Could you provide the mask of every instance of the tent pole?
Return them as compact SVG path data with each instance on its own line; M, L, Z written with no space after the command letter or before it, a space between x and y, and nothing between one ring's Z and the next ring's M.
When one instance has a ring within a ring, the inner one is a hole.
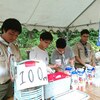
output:
M70 27L71 24L74 23L85 11L97 0L94 0L84 11L71 22L67 27L67 28Z
M69 30L71 28L84 26L95 25L100 23L98 22L94 22L96 23L91 23L79 25L73 26L69 26Z

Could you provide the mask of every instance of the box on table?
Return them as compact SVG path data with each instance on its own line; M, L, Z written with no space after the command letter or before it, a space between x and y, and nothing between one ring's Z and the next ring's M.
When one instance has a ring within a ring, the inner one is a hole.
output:
M48 84L44 86L44 98L47 99L53 97L51 96L56 96L57 95L65 92L69 90L70 90L71 77L67 75L62 72L55 72L57 73L50 74L48 75L48 79L49 83Z
M16 86L13 87L15 87L14 92L14 100L44 100L44 93L43 86L33 87L34 88L29 88L22 90L18 90L17 91ZM15 85L15 84L14 83L14 85Z

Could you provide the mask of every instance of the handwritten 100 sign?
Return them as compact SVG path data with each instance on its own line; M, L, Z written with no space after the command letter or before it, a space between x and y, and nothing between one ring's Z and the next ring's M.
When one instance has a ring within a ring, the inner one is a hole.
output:
M22 90L28 88L39 86L47 84L48 82L47 74L45 62L44 64L42 61L36 60L37 61L33 60L26 60L24 61L23 61L19 64L17 66L17 75L16 82L17 90Z

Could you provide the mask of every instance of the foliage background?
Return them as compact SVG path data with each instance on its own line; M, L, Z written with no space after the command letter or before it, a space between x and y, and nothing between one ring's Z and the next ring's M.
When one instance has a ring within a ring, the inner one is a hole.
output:
M33 47L39 44L39 38L40 34L44 31L47 31L45 30L38 31L37 29L32 29L34 30L30 31L26 28L24 26L22 33L18 38L17 42L19 46L23 60L28 59L27 52L28 51ZM52 32L53 37L53 41L47 49L47 50L49 54L50 57L52 52L55 48L55 42L59 37L63 37L66 39L68 46L69 44L72 48L74 44L80 40L80 32L77 30L76 30L73 32L69 30L70 31L63 30L65 31L60 32L58 29L55 33L53 30L50 30L51 34ZM100 46L99 48L96 44L98 39L98 32L99 34L98 30L90 29L89 32L90 30L90 34L89 41L91 44L95 52L99 50L100 48Z
M22 58L23 60L28 59L28 51L33 47L39 44L39 38L40 34L44 31L47 31L45 30L38 31L37 29L32 29L34 30L30 31L26 28L24 26L21 34L20 34L17 40L17 42L19 46L21 53ZM58 30L55 32L52 30L49 31L51 32L53 36L53 40L49 47L47 49L48 52L50 57L51 57L51 54L53 50L54 50L56 46L55 45L56 40L60 37L62 37L66 39L67 43L67 45L71 46L72 48L74 44L80 40L80 32L77 30L76 30L73 32L69 30L65 31L67 30L65 30L61 32ZM100 50L100 45L99 47L96 45L98 38L99 31L97 30L91 29L89 30L90 32L89 42L91 43L92 47L93 48L95 52ZM1 29L0 32L1 34Z

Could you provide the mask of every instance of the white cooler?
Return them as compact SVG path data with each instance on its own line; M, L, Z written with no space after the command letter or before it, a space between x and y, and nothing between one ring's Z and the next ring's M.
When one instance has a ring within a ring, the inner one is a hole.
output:
M34 87L21 90L17 90L16 85L15 83L14 85L14 100L44 100L44 93L43 86Z
M69 90L70 90L71 77L67 75L62 72L58 72L56 73L50 74L48 75L48 79L49 83L48 84L44 86L44 98L47 99L52 97L63 93L68 91Z
M15 76L14 85L14 100L44 100L44 88L43 86L48 83L48 79L47 74L46 65L42 62L38 60L26 60L21 62L20 62L16 65L15 69L16 68Z

